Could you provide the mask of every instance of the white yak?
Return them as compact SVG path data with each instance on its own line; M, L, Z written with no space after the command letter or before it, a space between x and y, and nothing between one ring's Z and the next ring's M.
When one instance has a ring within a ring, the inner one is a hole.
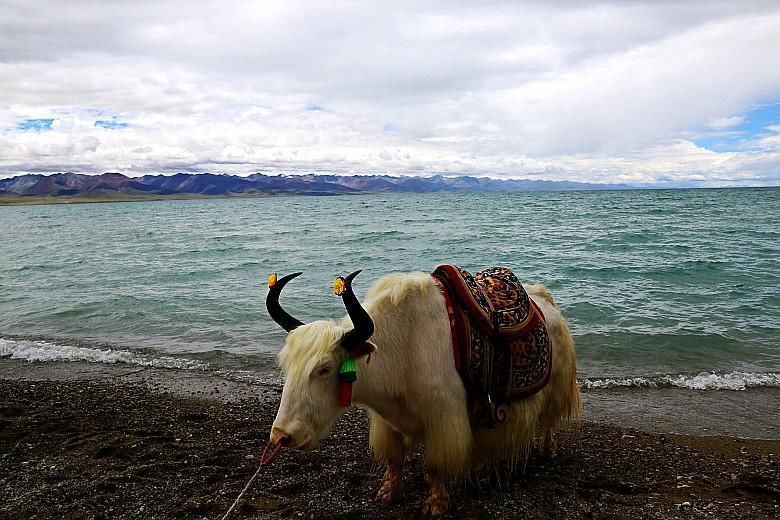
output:
M358 379L353 385L352 403L367 410L370 420L369 442L376 460L387 467L376 498L389 503L403 495L401 474L407 450L417 442L424 444L426 479L431 490L422 510L434 516L445 512L449 503L448 482L476 470L505 462L513 465L525 461L536 437L545 452L552 454L555 449L554 431L580 414L580 396L576 381L576 357L573 337L550 292L541 284L526 286L527 292L543 312L552 345L553 364L549 383L538 392L512 404L506 420L487 430L468 417L466 389L455 367L450 325L444 297L430 273L389 274L377 281L367 294L363 308L352 291L351 282L357 272L341 280L348 315L339 322L320 321L304 324L286 313L278 303L279 293L286 283L300 273L269 281L268 310L275 321L290 332L278 357L285 380L279 409L270 434L270 442L298 449L313 449L347 409L339 405L339 365L350 356L356 361Z

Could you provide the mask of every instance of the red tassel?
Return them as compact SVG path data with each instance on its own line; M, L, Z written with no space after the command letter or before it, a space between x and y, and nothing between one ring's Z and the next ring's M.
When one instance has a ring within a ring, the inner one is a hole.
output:
M342 407L347 407L351 404L352 398L352 383L343 381L339 383L339 405Z

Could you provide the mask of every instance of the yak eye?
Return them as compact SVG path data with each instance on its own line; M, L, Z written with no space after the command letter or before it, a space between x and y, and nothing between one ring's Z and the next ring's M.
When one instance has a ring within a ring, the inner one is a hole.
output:
M328 366L324 366L326 367L321 367L318 371L318 376L323 377L328 376L331 372L331 368Z

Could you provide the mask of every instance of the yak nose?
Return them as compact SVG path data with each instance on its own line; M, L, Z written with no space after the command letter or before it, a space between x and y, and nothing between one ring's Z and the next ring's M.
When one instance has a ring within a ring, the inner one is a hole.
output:
M291 443L293 439L292 435L288 433L284 430L278 427L274 426L271 431L270 437L270 441L274 444L285 446L287 446Z

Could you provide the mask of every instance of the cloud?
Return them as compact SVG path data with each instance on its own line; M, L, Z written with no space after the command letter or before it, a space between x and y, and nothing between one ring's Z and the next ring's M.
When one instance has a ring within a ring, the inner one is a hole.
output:
M770 125L766 127L767 132L758 138L744 143L746 148L768 151L780 152L780 125Z
M780 68L772 66L780 52L780 9L775 2L697 2L614 1L500 2L284 2L197 4L186 2L77 2L4 2L0 7L0 146L0 176L30 171L121 171L138 175L150 172L209 171L248 173L255 171L334 171L348 173L469 174L608 182L768 183L780 172L775 135L744 128L755 105L780 99ZM707 141L740 130L727 147L707 146ZM27 121L52 120L50 131L30 131ZM751 150L737 150L737 139L754 144Z
M707 122L706 126L716 130L720 130L736 126L740 124L745 120L744 116L732 116L730 117L722 117L713 119Z

